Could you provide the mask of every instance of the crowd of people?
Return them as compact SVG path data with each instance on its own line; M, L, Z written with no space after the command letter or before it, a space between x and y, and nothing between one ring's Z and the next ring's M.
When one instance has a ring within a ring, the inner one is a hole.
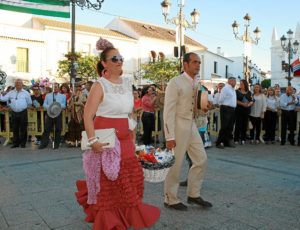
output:
M3 92L1 93L0 100L2 110L9 109L11 110L10 117L10 123L13 133L12 148L16 148L18 147L25 148L27 141L35 141L35 145L39 145L39 149L43 149L47 147L49 142L49 137L52 130L54 128L53 148L58 149L62 141L62 111L66 109L71 115L68 124L68 132L64 135L63 140L70 147L80 145L81 135L81 131L84 130L83 113L84 106L93 82L89 81L83 86L85 82L77 81L73 90L72 91L67 83L62 84L54 83L50 86L43 87L37 83L34 84L26 90L21 79L16 79L14 87L10 86ZM34 108L38 110L43 109L47 111L54 102L59 104L61 110L53 116L49 113L45 113L43 118L40 113L37 113L37 119L38 129L41 129L41 119L44 119L44 131L42 136L36 135L32 137L27 135L28 121L27 109L32 109ZM1 127L5 129L4 114L1 114Z
M263 90L260 84L255 84L251 90L246 80L240 80L238 89L236 86L236 78L229 78L227 84L219 83L216 88L213 94L210 93L208 99L212 105L210 109L219 108L220 112L215 114L215 119L219 114L221 123L217 125L217 118L210 122L219 132L218 138L215 145L219 148L230 147L234 147L239 144L243 145L247 143L254 144L264 143L269 144L278 141L283 145L286 143L286 139L293 145L300 145L300 135L295 141L295 134L297 123L297 112L300 107L300 94L291 86L287 87L283 93L278 85ZM27 140L31 140L42 149L48 146L50 132L55 126L54 135L54 148L58 148L61 142L65 142L70 147L80 146L81 133L84 128L84 107L93 83L91 80L86 83L81 81L76 83L72 91L67 83L60 84L54 82L53 87L42 87L38 84L34 84L28 91L24 89L22 80L17 79L14 87L10 86L3 92L0 99L2 108L9 108L12 110L11 117L11 123L13 134L13 143L12 148L20 147L25 148ZM155 119L162 120L162 113L154 114L157 107L157 98L158 90L155 84L137 88L133 86L134 108L132 115L134 119L138 122L138 126L136 130L141 143L147 146L154 145L153 131L155 131ZM38 125L40 129L41 119L44 119L45 125L44 132L42 136L37 135L32 137L27 137L27 108L43 108L47 110L50 105L55 101L61 104L61 108L67 110L71 115L68 124L68 132L61 138L62 120L61 114L53 119L46 114L43 118L38 113ZM207 147L207 141L211 139L208 134L207 127L198 128L204 143L205 141ZM281 136L275 136L276 130L279 130L279 117L281 120ZM0 114L1 127L5 127L4 120L4 115ZM163 133L163 122L158 122L158 129ZM163 138L161 145L165 148L165 138ZM260 135L262 130L264 130L264 134ZM289 134L287 138L287 130Z
M281 89L279 85L265 89L259 84L255 84L252 91L246 80L241 80L238 89L235 89L236 85L236 78L230 77L226 85L222 83L218 85L218 91L215 95L214 103L216 107L220 107L220 116L221 126L216 144L217 148L234 147L238 144L244 145L248 139L250 144L257 144L261 143L270 144L275 144L277 139L281 145L285 145L288 140L291 145L296 145L295 134L297 126L297 112L300 108L300 94L296 92L296 89L291 86L286 87L285 91L281 93ZM279 127L281 131L280 136L274 136ZM297 145L300 146L300 133L298 133ZM264 136L260 133L264 130Z

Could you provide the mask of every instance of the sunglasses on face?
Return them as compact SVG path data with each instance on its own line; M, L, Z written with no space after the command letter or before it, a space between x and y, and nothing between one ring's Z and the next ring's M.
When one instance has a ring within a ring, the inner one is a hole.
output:
M118 61L123 62L124 62L124 58L120 55L116 55L107 60L111 60L113 63L117 63Z

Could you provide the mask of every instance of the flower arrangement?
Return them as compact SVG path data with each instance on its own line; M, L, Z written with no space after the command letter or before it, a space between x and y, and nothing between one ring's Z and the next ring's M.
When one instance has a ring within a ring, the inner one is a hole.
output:
M153 147L138 146L136 149L136 154L143 168L144 173L145 181L152 182L163 182L170 168L174 163L175 159L174 155L170 151L166 150L162 150L158 148L156 149Z

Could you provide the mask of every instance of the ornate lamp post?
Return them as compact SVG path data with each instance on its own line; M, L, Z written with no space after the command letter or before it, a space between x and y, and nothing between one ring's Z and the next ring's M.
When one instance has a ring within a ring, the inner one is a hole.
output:
M296 54L298 50L299 44L300 43L296 40L295 40L292 45L293 33L293 32L290 28L288 32L287 30L287 39L284 35L280 38L281 42L281 46L284 52L286 52L288 55L288 64L284 63L287 67L286 70L288 72L288 76L286 77L288 81L288 86L291 86L291 81L293 77L291 75L291 61L293 54ZM286 43L287 41L288 39L288 43Z
M77 5L82 8L80 9L89 8L87 9L92 8L96 10L100 10L104 1L105 0L96 0L96 2L94 3L90 1L92 0L71 0L72 12L72 16L71 35L71 54L69 57L70 61L71 59L70 70L70 77L71 83L74 87L76 75L77 62L76 64L77 58L75 51L75 6Z
M162 9L165 22L168 24L172 24L176 25L176 42L178 45L178 49L176 46L174 50L178 51L178 55L177 56L175 51L175 56L178 57L179 55L180 65L180 72L182 68L182 58L185 52L184 39L185 29L189 28L194 30L196 27L199 21L199 16L200 16L199 12L195 9L191 12L192 22L190 23L185 19L185 15L184 14L183 9L185 5L185 1L183 0L177 0L179 11L178 15L172 18L169 18L169 13L171 5L171 2L168 0L164 0L161 4Z
M232 23L233 33L236 39L239 40L243 41L244 44L253 44L257 45L260 38L260 35L261 31L257 26L253 32L255 36L253 39L250 35L250 34L249 30L251 18L247 13L244 17L244 23L245 29L243 34L241 35L239 35L239 25L235 20L233 24ZM245 55L245 60L243 64L244 68L243 67L244 73L244 77L249 83L250 71L248 64L249 59L248 55Z

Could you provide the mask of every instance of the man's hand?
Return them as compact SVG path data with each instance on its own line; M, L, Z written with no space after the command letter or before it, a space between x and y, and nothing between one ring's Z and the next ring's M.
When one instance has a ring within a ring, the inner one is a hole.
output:
M166 146L168 150L171 150L176 147L176 141L174 140L168 140L170 141L166 141Z

